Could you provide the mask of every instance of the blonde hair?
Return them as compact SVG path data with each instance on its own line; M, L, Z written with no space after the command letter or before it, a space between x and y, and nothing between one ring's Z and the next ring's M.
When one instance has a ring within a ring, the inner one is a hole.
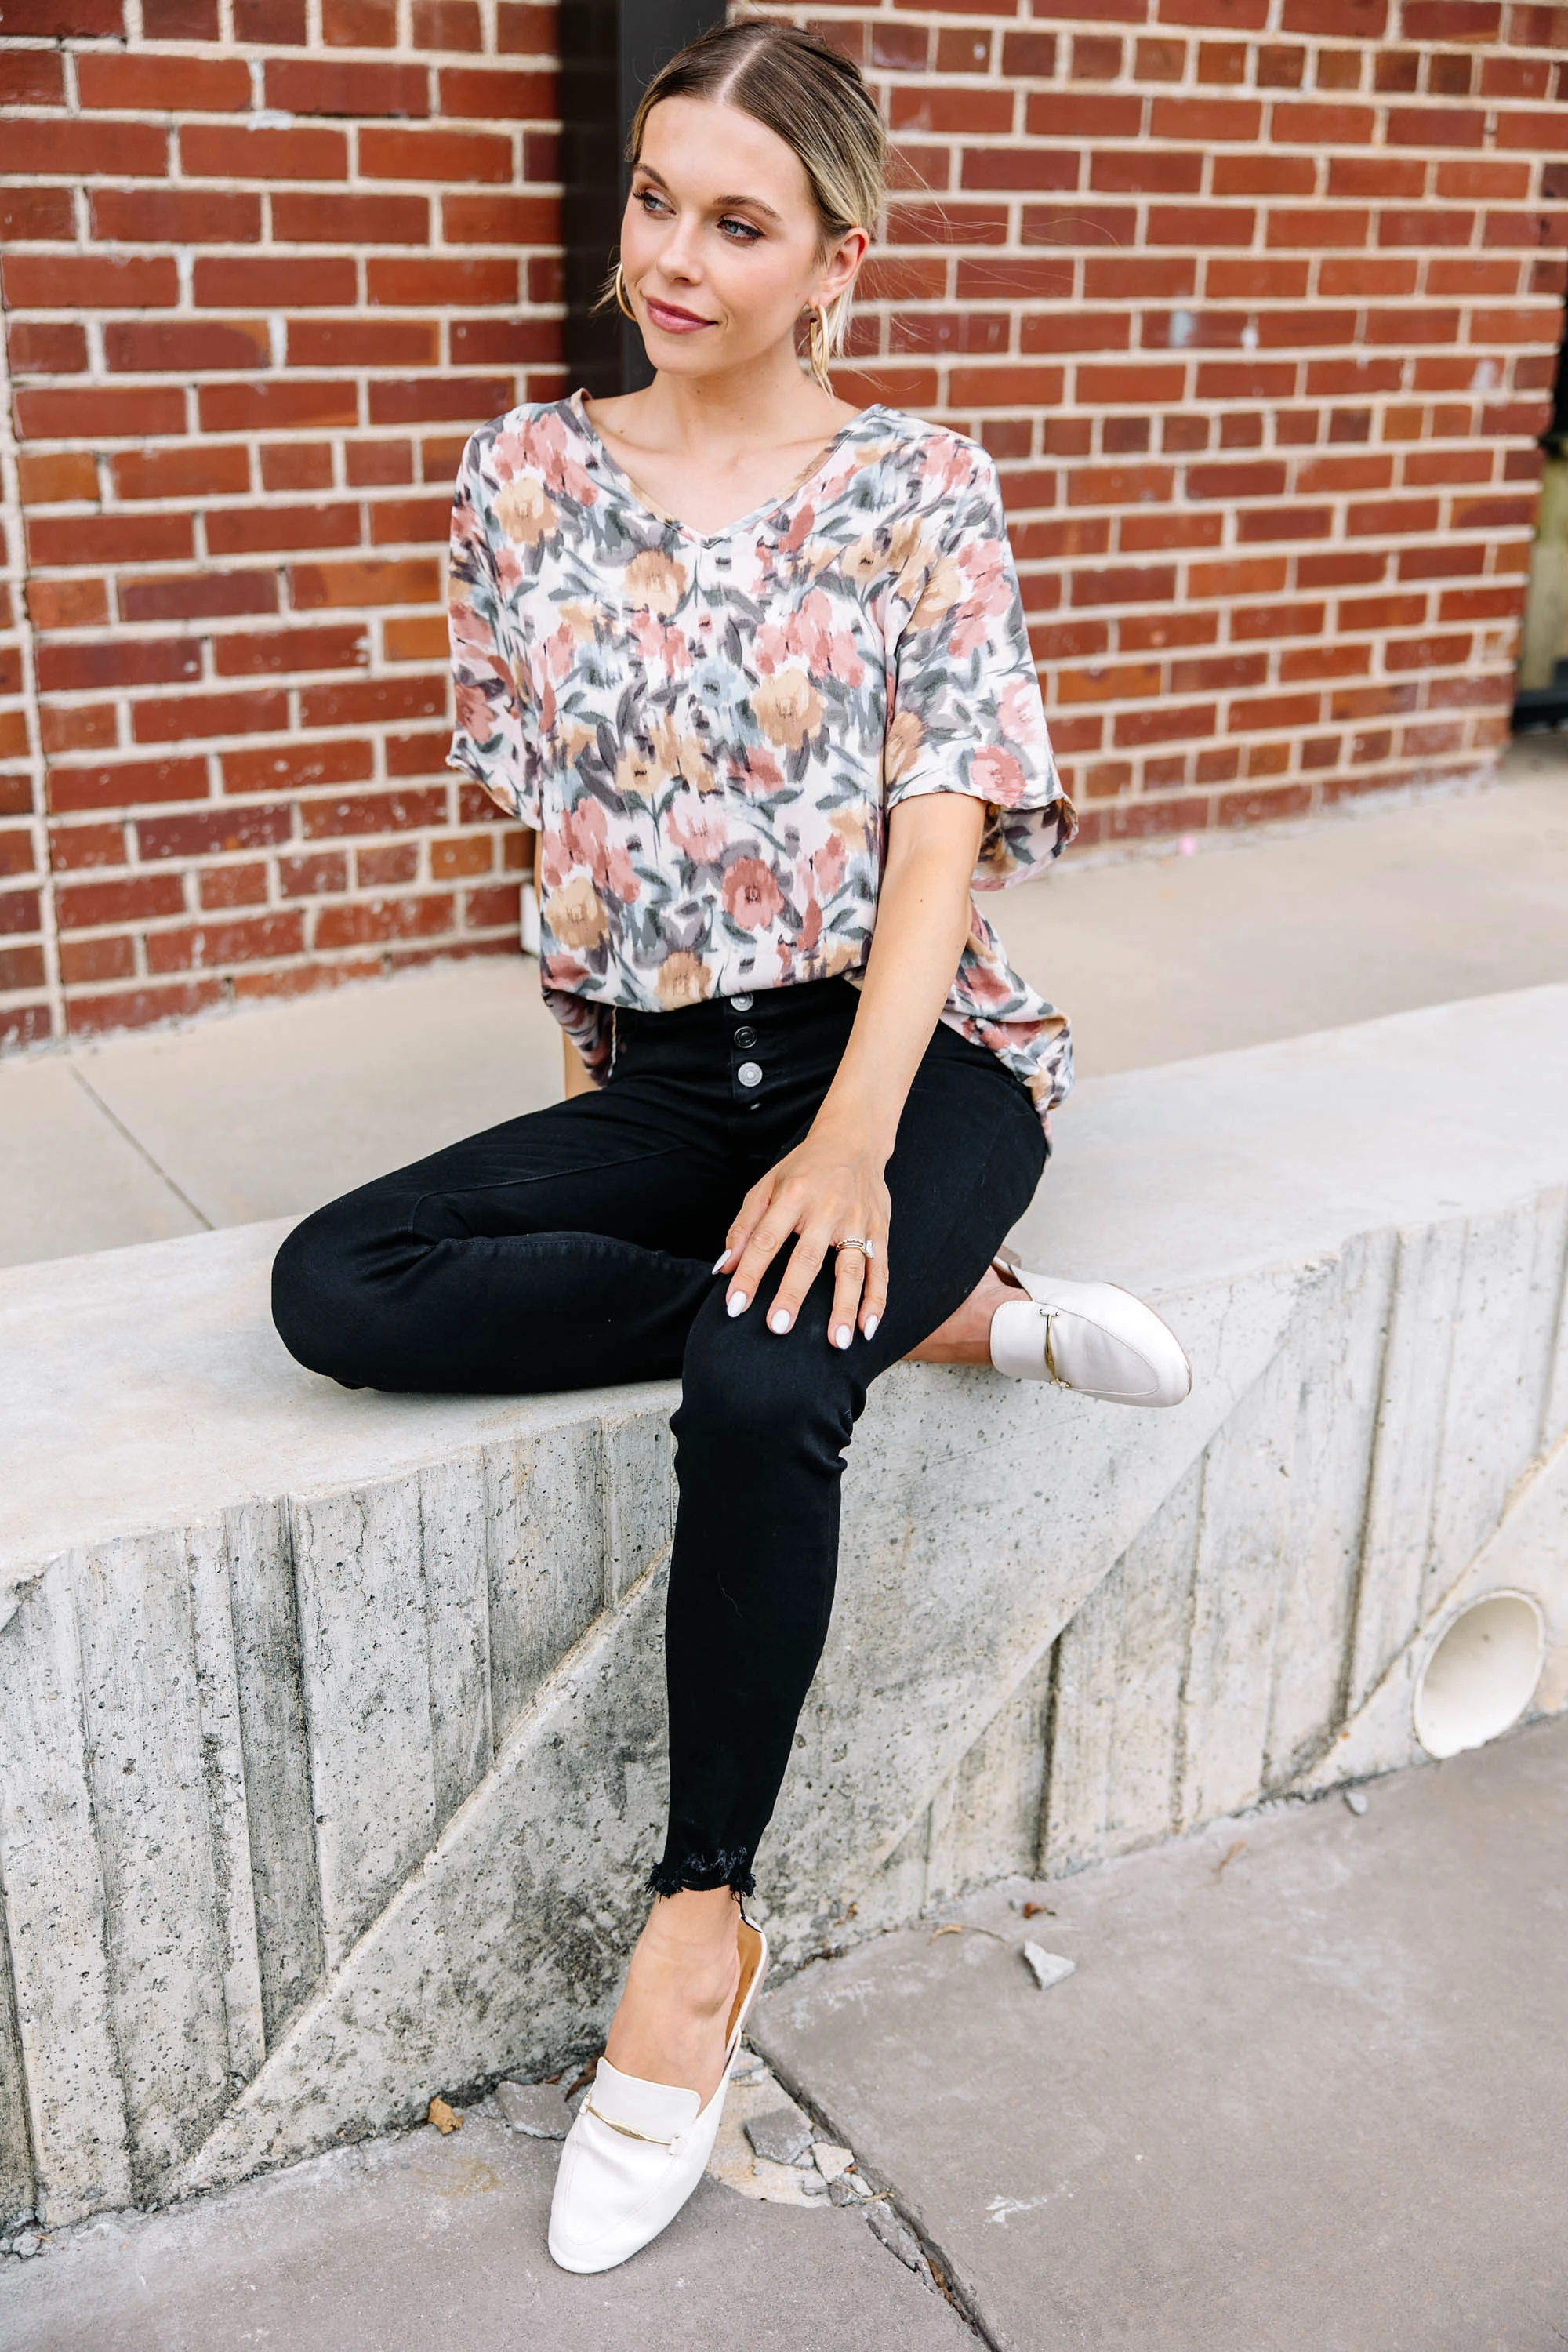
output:
M855 226L873 233L885 193L887 133L875 100L858 68L813 35L787 25L753 17L715 28L693 40L655 75L643 95L631 125L626 161L636 166L651 110L667 99L684 96L734 107L775 133L796 155L805 173L819 220L824 251ZM821 307L823 356L843 352L853 287ZM826 389L826 365L817 366L814 337L813 366Z

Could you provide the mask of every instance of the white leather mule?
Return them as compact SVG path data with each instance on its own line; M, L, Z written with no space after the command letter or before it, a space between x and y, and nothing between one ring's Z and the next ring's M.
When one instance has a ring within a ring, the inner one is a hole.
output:
M1105 1401L1146 1407L1174 1406L1189 1394L1192 1385L1191 1365L1177 1338L1154 1310L1125 1289L1110 1283L1066 1281L1025 1269L1010 1250L999 1254L996 1262L1026 1294L996 1308L990 1326L990 1355L994 1369L1015 1378L1046 1380Z
M742 1976L729 2023L722 2079L704 2107L694 2090L654 2083L624 2074L601 2056L591 2085L563 2146L554 2189L548 2234L549 2253L558 2265L574 2273L596 2273L619 2264L664 2231L695 2189L711 2153L744 2021L766 1969L769 1950L763 1932L743 1918L738 1925Z

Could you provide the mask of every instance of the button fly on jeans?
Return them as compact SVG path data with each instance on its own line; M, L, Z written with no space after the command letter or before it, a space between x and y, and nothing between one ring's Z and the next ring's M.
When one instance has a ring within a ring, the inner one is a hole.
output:
M742 1064L736 1073L737 1081L742 1087L753 1088L760 1085L763 1075L761 1066L754 1061L746 1061Z
M735 1031L733 1041L736 1047L744 1051L754 1046L757 1042L757 1034L754 1028L750 1025L742 1025Z

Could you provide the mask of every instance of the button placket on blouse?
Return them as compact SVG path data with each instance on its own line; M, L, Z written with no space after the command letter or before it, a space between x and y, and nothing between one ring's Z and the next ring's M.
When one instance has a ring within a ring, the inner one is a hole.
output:
M707 560L708 549L700 541L694 551L692 574L695 602L697 605L696 621L697 644L694 649L700 656L709 651L715 624L713 610L713 585Z

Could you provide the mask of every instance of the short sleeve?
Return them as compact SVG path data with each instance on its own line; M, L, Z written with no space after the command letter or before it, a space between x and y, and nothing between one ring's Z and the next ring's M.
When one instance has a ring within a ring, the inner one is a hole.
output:
M1050 862L1072 837L1078 820L1059 782L1049 743L994 465L977 445L958 443L964 460L960 478L925 519L918 548L900 576L890 619L897 627L884 762L885 805L940 791L967 793L990 804L973 881L982 889L1018 881Z
M488 523L492 499L482 465L482 436L474 436L465 449L454 490L447 571L448 622L454 686L455 727L447 764L473 777L504 810L535 830L541 826L537 716L527 695L526 676L510 650L507 614Z

